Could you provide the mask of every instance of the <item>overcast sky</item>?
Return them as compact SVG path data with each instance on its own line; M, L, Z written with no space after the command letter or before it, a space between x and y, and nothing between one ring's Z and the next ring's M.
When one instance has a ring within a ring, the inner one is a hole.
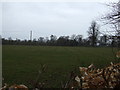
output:
M97 20L103 15L107 12L108 12L108 8L104 4L97 2L4 2L6 3L2 3L2 12L1 11L0 14L2 13L2 38L3 37L5 38L12 37L12 39L17 39L15 38L22 39L29 39L31 29L33 32L33 38L45 37L49 37L51 35L55 35L59 37L60 36L67 35L71 36L73 34L79 35L77 34L83 35L83 37L86 37L87 35L87 31L89 27L92 20ZM0 5L1 7L1 3Z

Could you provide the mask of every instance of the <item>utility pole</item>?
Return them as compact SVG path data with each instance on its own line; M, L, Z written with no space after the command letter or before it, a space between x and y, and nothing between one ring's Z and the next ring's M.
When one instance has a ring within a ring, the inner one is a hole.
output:
M32 42L32 31L30 31L30 39Z

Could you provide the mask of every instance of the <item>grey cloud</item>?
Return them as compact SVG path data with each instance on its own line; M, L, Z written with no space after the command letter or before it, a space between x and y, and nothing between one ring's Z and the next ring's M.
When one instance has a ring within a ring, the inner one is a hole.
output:
M29 2L25 3L3 3L3 25L3 37L7 38L11 36L11 37L16 38L25 39L23 38L29 39L29 31L32 30L33 30L33 37L36 38L40 37L41 36L49 36L52 34L54 34L58 36L63 35L82 34L85 36L87 35L86 32L88 29L90 22L101 13L102 13L107 10L103 5L94 2L92 3L87 3L83 2L75 3L55 3L49 2L51 3L27 3Z

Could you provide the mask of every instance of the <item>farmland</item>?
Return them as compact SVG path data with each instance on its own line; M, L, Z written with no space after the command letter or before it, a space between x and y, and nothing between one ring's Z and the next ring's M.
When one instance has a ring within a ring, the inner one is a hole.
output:
M45 82L48 84L45 86L50 87L61 87L61 81L64 82L68 80L69 74L75 68L79 69L77 68L80 66L87 66L91 64L92 62L97 68L101 68L107 65L112 61L113 62L115 62L114 57L114 55L112 51L112 48L108 47L94 47L96 48L88 47L64 47L46 46L24 46L6 45L2 47L2 63L3 67L2 70L4 81L5 83L14 84L14 83L19 84L24 84L29 86L30 85L29 83L36 79L37 76L40 69L41 65L45 64L47 67L44 73L41 74L39 80L41 82Z

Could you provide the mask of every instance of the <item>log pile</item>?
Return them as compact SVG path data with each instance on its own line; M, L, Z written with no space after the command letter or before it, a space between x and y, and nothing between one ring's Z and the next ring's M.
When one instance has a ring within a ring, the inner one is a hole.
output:
M6 84L5 85L5 86L0 89L3 90L28 90L28 87L22 84L20 85L15 84L10 86Z
M111 64L109 66L102 69L98 69L94 68L94 66L92 63L89 67L85 68L87 67L79 67L79 69L81 74L79 77L79 75L75 77L76 82L77 81L80 88L119 88L120 86L120 63L114 64L111 62Z

